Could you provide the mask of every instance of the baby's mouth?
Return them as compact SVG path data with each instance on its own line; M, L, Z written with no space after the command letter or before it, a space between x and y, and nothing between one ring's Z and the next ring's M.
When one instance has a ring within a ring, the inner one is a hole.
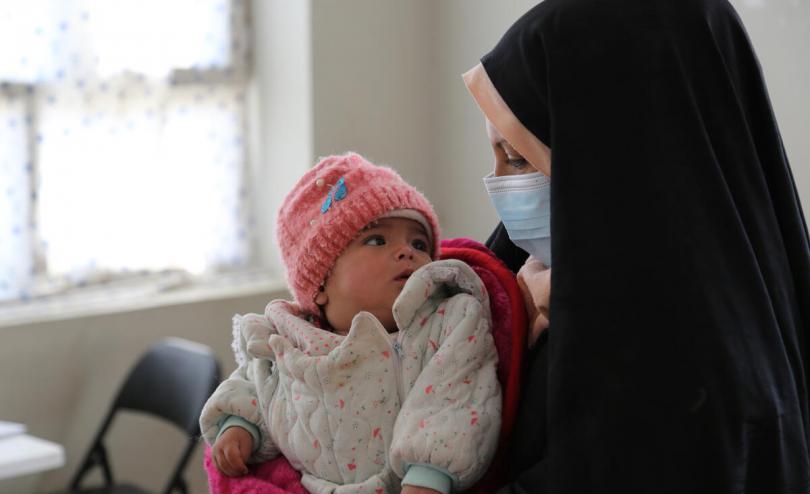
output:
M395 281L399 281L404 282L413 274L413 270L405 270L397 276L394 280Z

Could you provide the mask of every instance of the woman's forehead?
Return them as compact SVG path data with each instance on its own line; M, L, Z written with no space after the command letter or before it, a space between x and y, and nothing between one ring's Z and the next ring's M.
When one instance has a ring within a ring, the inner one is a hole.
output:
M495 143L500 142L505 140L498 130L494 126L489 119L485 119L486 125L486 131L491 141Z

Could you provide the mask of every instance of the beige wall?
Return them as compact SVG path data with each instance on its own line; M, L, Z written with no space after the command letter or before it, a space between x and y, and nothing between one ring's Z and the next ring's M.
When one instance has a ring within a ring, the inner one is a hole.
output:
M390 164L434 203L447 236L469 236L483 241L497 222L480 180L491 165L481 117L464 88L459 74L476 63L479 56L495 43L510 23L532 5L532 1L436 0L318 0L313 3L313 80L314 148L316 156L351 150L360 152L376 162Z
M284 292L266 293L170 305L120 313L0 328L3 343L0 350L0 394L3 398L0 415L3 419L26 423L31 434L63 444L67 453L67 465L62 469L12 480L0 481L0 494L20 494L57 490L66 486L125 376L140 354L152 344L167 336L178 336L209 345L216 350L225 372L230 373L234 367L230 346L232 314L261 311L269 299L286 296ZM184 439L171 427L128 412L112 425L109 446L114 476L123 480L130 479L158 491L167 479ZM192 493L208 492L201 461L202 448L198 449L186 472Z
M350 150L357 151L377 163L392 165L420 190L427 191L431 188L432 170L440 166L433 155L437 140L434 107L436 98L433 71L439 24L434 13L436 2L432 0L351 0L316 0L314 4L312 24L313 28L314 139L316 157Z
M497 218L480 179L492 169L492 153L484 129L483 117L463 85L461 74L478 63L479 58L494 46L511 23L537 2L527 0L515 0L496 2L485 0L444 0L436 2L438 15L441 20L440 36L436 46L437 56L435 89L439 102L434 113L438 127L437 132L440 137L434 153L439 164L433 177L434 188L428 191L441 213L446 235L451 237L464 236L484 241L497 223Z

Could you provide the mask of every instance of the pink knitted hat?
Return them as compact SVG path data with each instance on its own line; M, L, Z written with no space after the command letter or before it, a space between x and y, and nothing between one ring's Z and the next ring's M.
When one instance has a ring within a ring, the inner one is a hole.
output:
M297 302L304 310L317 314L318 308L313 299L340 255L363 228L375 219L385 216L404 217L423 223L433 245L432 258L439 257L440 233L436 214L432 206L422 194L406 182L393 170L387 167L374 165L355 152L323 158L298 181L282 202L277 221L277 237L286 271L287 281Z

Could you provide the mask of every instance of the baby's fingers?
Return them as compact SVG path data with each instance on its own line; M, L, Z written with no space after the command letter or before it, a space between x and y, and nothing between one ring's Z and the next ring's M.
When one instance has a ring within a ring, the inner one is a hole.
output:
M248 470L243 458L243 456L238 443L231 443L225 448L224 453L232 471L231 476L237 476L246 474Z
M230 443L223 446L214 456L215 462L220 471L227 476L232 477L240 476L248 472L241 455L237 443Z
M217 469L223 474L227 476L231 476L231 469L223 453L222 448L217 448L213 453L212 458Z

